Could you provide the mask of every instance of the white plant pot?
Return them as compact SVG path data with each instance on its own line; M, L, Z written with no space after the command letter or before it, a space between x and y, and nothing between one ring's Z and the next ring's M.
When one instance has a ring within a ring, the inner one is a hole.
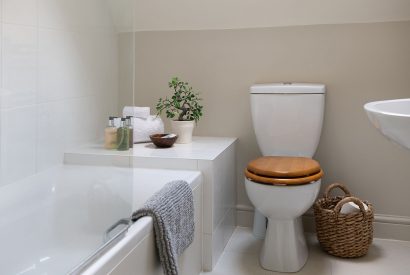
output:
M171 122L172 132L179 136L178 137L176 141L176 143L182 144L191 143L192 141L192 136L195 123L194 121L178 121L172 120Z

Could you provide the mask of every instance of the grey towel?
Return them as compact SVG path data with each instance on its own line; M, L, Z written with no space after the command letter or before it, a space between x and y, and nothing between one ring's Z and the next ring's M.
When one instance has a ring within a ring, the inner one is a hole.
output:
M140 218L146 216L151 216L153 220L156 243L159 256L165 275L178 275L178 267L177 262L178 258L193 241L195 225L194 224L194 212L193 193L188 183L184 181L174 181L167 184L150 198L141 209L137 210L132 216L132 222Z

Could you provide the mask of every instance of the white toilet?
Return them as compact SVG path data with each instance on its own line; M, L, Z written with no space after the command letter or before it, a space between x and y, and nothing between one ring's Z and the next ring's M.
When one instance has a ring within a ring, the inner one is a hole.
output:
M323 173L318 162L311 159L316 151L319 141L322 127L324 111L325 85L321 84L283 83L274 83L272 84L259 84L251 87L250 92L253 124L259 147L264 157L251 161L245 170L245 185L248 196L256 209L255 213L260 213L268 218L268 223L264 242L260 257L260 263L264 269L282 272L298 272L306 262L308 256L308 252L301 221L301 217L313 204L318 194ZM259 218L259 223L263 220Z

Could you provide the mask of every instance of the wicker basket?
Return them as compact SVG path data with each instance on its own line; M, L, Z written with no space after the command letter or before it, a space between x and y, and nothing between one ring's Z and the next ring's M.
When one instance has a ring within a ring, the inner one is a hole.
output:
M373 236L373 226L374 214L372 205L366 201L364 201L352 196L346 187L343 184L335 183L327 187L323 198L317 200L314 205L314 211L317 235L319 242L323 250L332 255L344 258L349 258L360 257L366 254L372 242ZM353 202L359 206L361 211L353 213L345 214L340 213L342 206L349 202ZM339 188L344 191L345 196L330 197L328 193L335 188ZM364 207L363 202L369 207L366 211Z

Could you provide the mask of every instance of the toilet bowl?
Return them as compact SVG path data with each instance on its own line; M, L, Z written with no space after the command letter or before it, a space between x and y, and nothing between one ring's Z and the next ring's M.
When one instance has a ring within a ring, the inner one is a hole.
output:
M314 203L320 188L321 179L323 173L318 162L311 159L316 151L320 138L323 123L325 99L325 85L309 83L287 83L256 84L250 87L250 98L252 121L257 142L263 157L250 162L245 171L245 188L249 198L255 209L253 234L256 238L265 238L259 261L264 269L283 272L295 272L302 268L308 256L308 252L300 216Z
M258 211L268 218L266 234L260 257L260 263L263 268L270 270L281 272L296 272L300 270L306 262L308 255L308 251L302 227L301 217L313 204L317 196L320 189L321 179L323 173L318 162L309 158L301 157L282 157L264 157L251 161L245 170L245 187L250 200Z

